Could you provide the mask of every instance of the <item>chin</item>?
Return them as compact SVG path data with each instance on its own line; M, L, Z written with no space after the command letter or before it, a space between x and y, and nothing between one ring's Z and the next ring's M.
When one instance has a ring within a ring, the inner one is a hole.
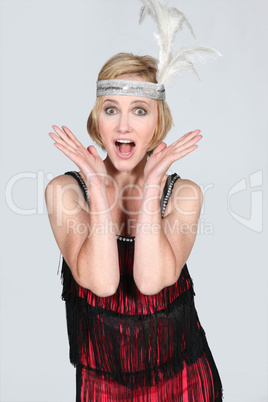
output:
M128 159L121 159L116 156L112 155L112 158L111 155L107 154L111 162L115 168L116 170L124 172L130 171L137 167L139 163L141 163L144 159L145 157L147 160L147 153L146 153L137 158L138 155L134 155L130 158Z
M134 163L130 161L119 161L121 162L113 163L113 164L115 168L119 171L125 172L130 171L136 167L137 165L137 163Z

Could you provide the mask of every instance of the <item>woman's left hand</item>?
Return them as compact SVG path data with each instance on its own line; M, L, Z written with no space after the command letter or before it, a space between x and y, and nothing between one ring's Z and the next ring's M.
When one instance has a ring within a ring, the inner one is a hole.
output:
M144 171L145 181L155 184L160 184L162 178L173 162L182 158L194 150L199 146L195 144L203 137L199 134L201 130L196 130L186 134L172 144L168 146L163 142L159 144L152 155L151 155L146 163Z

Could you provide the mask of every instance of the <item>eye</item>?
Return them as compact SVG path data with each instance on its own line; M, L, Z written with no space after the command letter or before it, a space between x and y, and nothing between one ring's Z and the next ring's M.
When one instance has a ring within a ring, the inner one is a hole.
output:
M136 115L143 116L147 114L146 110L142 108L135 108L134 112L135 112Z
M117 111L115 107L109 107L105 109L105 113L109 115L113 115L117 113Z

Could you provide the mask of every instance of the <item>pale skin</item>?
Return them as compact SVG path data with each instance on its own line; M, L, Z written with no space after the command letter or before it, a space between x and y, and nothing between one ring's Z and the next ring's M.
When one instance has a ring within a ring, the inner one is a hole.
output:
M67 127L52 126L54 131L48 134L54 141L54 145L78 166L81 175L87 186L90 203L89 208L76 181L72 176L62 175L57 177L48 184L45 194L50 223L57 243L78 284L92 291L100 297L106 297L115 293L118 287L120 278L117 243L115 233L127 236L135 236L133 276L138 289L144 294L153 295L176 282L195 242L197 226L202 204L202 192L198 185L189 180L177 179L162 220L160 208L160 200L167 177L166 172L174 162L182 158L197 148L197 143L202 137L199 130L189 132L169 146L162 141L147 161L147 149L156 127L158 114L157 101L147 98L109 95L103 97L103 105L98 119L101 136L108 155L103 161L94 146L84 147ZM118 139L131 138L136 145L133 155L126 159L119 157L115 150L114 141ZM100 232L89 228L108 226L117 229ZM84 231L68 230L70 219L74 228L84 226ZM170 230L175 225L180 230Z

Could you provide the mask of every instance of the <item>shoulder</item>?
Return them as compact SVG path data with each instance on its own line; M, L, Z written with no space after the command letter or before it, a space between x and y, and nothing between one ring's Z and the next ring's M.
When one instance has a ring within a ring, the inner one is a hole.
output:
M46 203L53 203L60 198L65 203L71 204L69 203L74 203L84 204L84 198L81 190L77 181L72 175L63 174L54 178L50 181L46 187L45 191L45 195Z
M179 213L185 214L191 211L195 211L199 216L203 201L203 193L201 189L198 184L188 179L184 179L178 178L175 183L170 197L169 208L167 212L170 213L175 210Z
M172 193L172 194L177 192L178 193L183 196L190 196L188 197L195 195L199 197L197 198L202 198L203 194L201 189L198 184L188 179L184 179L178 178L180 179L177 179L174 185L174 189Z
M75 180L72 176L66 174L62 174L62 175L57 176L50 181L47 186L47 187L51 186L64 185L72 182L73 178Z
M45 193L48 193L52 188L54 189L58 189L58 191L62 191L70 189L74 186L75 189L78 185L78 183L77 181L73 176L65 174L62 174L52 179L48 184L45 190Z

